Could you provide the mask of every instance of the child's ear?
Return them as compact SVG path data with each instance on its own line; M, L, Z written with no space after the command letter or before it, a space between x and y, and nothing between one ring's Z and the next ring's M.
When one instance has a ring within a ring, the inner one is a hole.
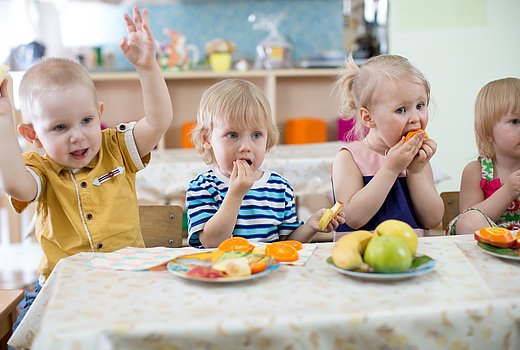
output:
M209 141L210 135L209 137L208 133L204 133L203 137L203 142L202 144L204 149L208 150L212 149L212 146L210 142Z
M103 102L99 102L98 105L98 111L99 117L100 119L104 111L104 104Z
M29 143L37 148L43 148L43 147L32 125L33 124L21 123L18 126L18 130L21 136Z
M376 125L372 117L371 113L367 108L363 107L361 107L359 111L360 119L362 124L367 127L370 128L374 128Z

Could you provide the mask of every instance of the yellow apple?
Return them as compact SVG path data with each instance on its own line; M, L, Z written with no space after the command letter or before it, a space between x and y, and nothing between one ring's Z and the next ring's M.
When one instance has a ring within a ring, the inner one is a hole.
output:
M418 238L416 233L409 224L399 220L390 219L382 222L375 228L374 234L378 236L394 236L398 237L404 241L407 245L413 257L415 255L418 242Z

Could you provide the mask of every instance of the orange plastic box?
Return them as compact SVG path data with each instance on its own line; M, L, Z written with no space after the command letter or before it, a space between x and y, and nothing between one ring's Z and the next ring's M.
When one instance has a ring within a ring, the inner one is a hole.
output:
M324 120L316 118L300 118L287 121L285 131L285 144L300 144L324 142L327 142L327 128L326 123Z
M181 148L194 148L194 146L191 140L191 130L195 127L196 123L195 121L189 121L191 122L187 122L183 123L181 130Z

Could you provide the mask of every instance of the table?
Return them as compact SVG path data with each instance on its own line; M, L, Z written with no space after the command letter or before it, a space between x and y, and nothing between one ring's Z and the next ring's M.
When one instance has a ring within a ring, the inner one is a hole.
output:
M16 307L23 297L23 290L0 290L0 349L7 349L7 342L12 332L12 327L17 317Z
M341 274L327 266L326 258L330 256L333 243L320 243L305 266L285 266L266 277L236 284L209 284L183 280L166 272L127 272L95 269L88 263L96 254L84 253L62 260L54 270L20 327L13 336L10 344L38 349L151 349L165 347L178 349L255 348L272 349L295 348L329 349L338 348L393 348L520 349L520 263L491 256L479 249L471 235L420 238L418 252L429 255L438 262L436 269L428 274L403 281L381 282L360 280Z

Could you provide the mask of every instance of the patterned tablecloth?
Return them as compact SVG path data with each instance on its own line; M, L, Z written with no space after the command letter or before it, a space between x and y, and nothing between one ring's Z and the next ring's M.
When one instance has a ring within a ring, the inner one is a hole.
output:
M330 256L333 243L318 244L314 254L304 266L283 266L268 276L239 283L221 284L201 283L182 279L165 271L119 271L94 268L91 261L100 255L83 253L61 261L55 269L18 330L10 340L10 344L38 349L192 349L196 348L211 349L251 348L272 349L298 348L329 349L340 348L387 349L520 349L520 262L494 257L479 249L471 235L420 238L418 252L429 255L437 261L437 266L431 273L404 280L390 282L361 280L341 274L329 267L325 259Z

